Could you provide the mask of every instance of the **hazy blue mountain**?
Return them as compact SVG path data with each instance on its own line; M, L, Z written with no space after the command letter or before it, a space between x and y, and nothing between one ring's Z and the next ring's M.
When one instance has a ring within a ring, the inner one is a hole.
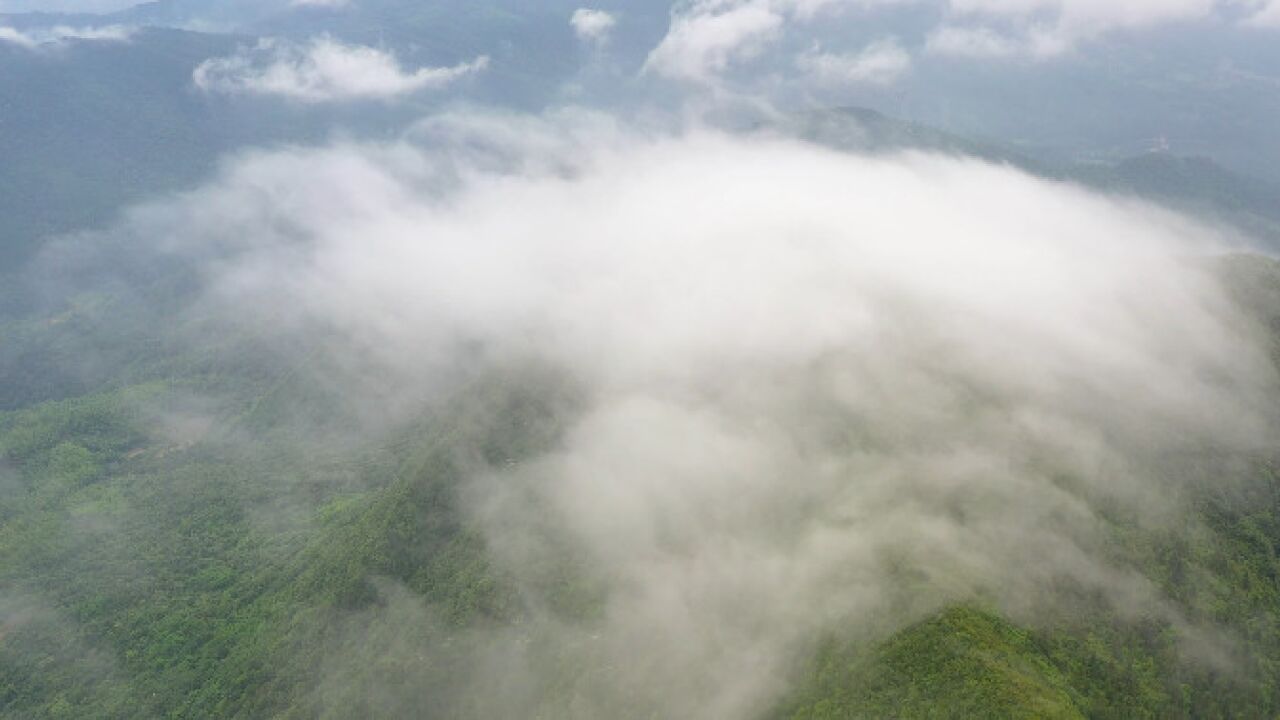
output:
M118 208L151 194L183 187L210 170L219 154L246 137L265 138L260 118L211 115L209 103L191 91L191 71L209 55L229 51L234 39L170 30L152 30L142 33L130 43L71 42L54 53L38 53L0 43L0 208L6 218L0 248L5 266L20 260L43 235L107 223Z
M0 16L0 24L20 29L114 25L151 27L122 42L70 41L40 52L0 41L0 210L8 220L0 233L0 268L17 266L43 236L106 224L119 208L155 193L184 187L209 173L221 155L239 148L282 142L314 142L335 130L378 138L401 129L440 102L457 99L457 93L420 95L395 104L308 106L272 98L206 96L193 88L192 71L202 62L254 44L257 36L285 36L303 40L321 34L392 50L406 67L454 65L486 54L492 59L488 70L466 84L462 94L479 103L532 109L546 104L577 71L582 51L566 21L572 4L468 3L361 2L346 8L294 8L284 2L274 4L165 0L106 15L28 14ZM248 34L224 34L175 29L180 27L237 28Z
M376 137L400 128L423 111L423 104L411 103L391 112L369 114L366 107L312 107L269 99L212 96L199 92L191 80L194 69L207 59L229 54L251 39L244 37L155 28L139 32L127 42L70 41L43 53L0 42L0 210L7 220L0 230L0 268L12 269L23 260L43 237L82 228L105 226L122 207L153 195L181 190L211 173L222 155L239 149L282 142L318 142L340 126Z
M1152 152L1124 160L1112 166L1081 168L1078 173L1084 180L1107 191L1129 192L1160 201L1193 214L1226 220L1267 242L1267 248L1280 248L1280 185L1227 170L1209 158L1199 157L1182 157L1166 152Z
M1167 151L1146 153L1116 161L1085 164L1065 162L1051 153L1038 157L1016 146L991 140L977 140L924 125L893 118L867 108L842 108L805 113L783 127L813 142L848 151L878 153L919 150L970 157L1008 165L1045 177L1073 181L1107 192L1129 193L1195 215L1233 224L1272 249L1280 249L1280 185L1227 169L1206 157L1182 157Z
M986 141L963 136L926 125L892 117L871 108L859 107L846 107L813 111L801 115L787 129L810 141L848 151L878 153L917 150L972 157L996 163L1008 164L1042 174L1053 172L1048 163L1036 160L1011 146L994 141Z

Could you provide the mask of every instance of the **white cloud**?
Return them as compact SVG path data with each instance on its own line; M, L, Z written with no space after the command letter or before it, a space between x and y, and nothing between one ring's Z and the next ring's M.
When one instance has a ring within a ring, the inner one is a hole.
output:
M926 52L939 55L975 58L996 58L1007 57L1023 53L1026 49L1019 41L985 27L970 27L944 26L930 33L926 42Z
M483 56L471 62L450 67L422 68L412 71L404 70L393 55L370 47L346 45L329 38L319 38L302 45L276 40L263 41L255 48L242 50L233 56L205 61L194 71L193 79L198 87L208 92L235 94L275 95L309 103L390 98L426 89L438 89L487 68L489 60Z
M814 20L824 13L834 15L853 10L871 10L906 5L921 4L930 0L771 0L774 6L803 22Z
M1072 50L1080 44L1118 30L1145 28L1168 23L1206 20L1214 17L1224 0L948 0L950 21L930 35L930 50L942 54L975 57L1004 57L1015 55L1044 58L1056 56Z
M610 13L600 10L585 8L579 8L572 15L570 23L579 39L597 44L606 43L617 23L616 17Z
M1273 27L1280 28L1280 0L1272 0L1268 3L1265 3L1253 14L1247 19L1247 23L1254 26L1263 27Z
M661 43L649 54L645 69L668 77L710 84L734 63L756 57L782 36L788 24L811 22L822 13L857 7L888 5L915 0L695 0L681 6L673 12L670 28Z
M1063 25L1078 27L1099 27L1140 26L1176 20L1204 18L1212 14L1221 0L948 0L949 7L954 13L995 16L1052 19Z
M37 47L38 43L29 36L11 27L0 27L0 42L5 42L18 45L29 48Z
M944 0L950 19L934 32L936 51L947 54L994 57L1016 55L1045 58L1073 50L1081 44L1120 30L1149 28L1163 24L1226 21L1261 27L1280 27L1280 0Z
M940 36L939 49L953 47L962 54L994 56L1004 54L1050 57L1073 49L1080 44L1119 30L1148 28L1163 24L1183 22L1237 21L1256 26L1280 26L1280 0L945 0L951 19L934 34ZM1002 32L983 23L995 23ZM988 52L1002 45L1001 52Z
M931 54L977 58L1027 57L1047 60L1117 31L1149 28L1164 24L1217 21L1223 18L1243 18L1243 22L1258 26L1280 26L1280 0L694 0L674 10L669 32L651 54L646 68L664 76L710 83L736 62L756 57L774 43L825 12L859 10L868 11L895 6L914 5L939 9L941 22L927 34L926 47Z
M73 27L61 25L45 28L37 28L20 31L11 27L0 27L0 41L18 45L31 49L47 44L54 44L77 40L123 42L128 41L136 31L136 28L117 25L94 27Z
M1275 405L1271 360L1195 253L1215 246L1215 233L1183 217L970 160L916 155L875 158L842 155L799 143L701 133L657 138L578 124L465 116L438 119L440 146L349 146L243 157L212 187L134 216L138 235L226 249L221 262L208 263L211 305L285 343L324 327L323 351L351 373L333 384L385 416L388 396L404 401L431 384L454 385L447 365L463 347L466 365L561 367L583 395L561 441L516 466L476 467L459 492L501 570L530 602L516 637L493 636L493 657L455 690L469 697L531 691L494 716L608 717L624 706L642 717L748 717L782 693L788 665L825 631L886 632L941 603L979 596L1025 618L1043 617L1062 578L1162 618L1158 588L1109 561L1092 499L1155 524L1177 499L1176 481L1158 463L1214 448L1271 447L1264 420ZM542 609L538 571L568 555L601 597L599 612L581 623ZM413 670L442 663L430 652Z
M829 53L816 49L802 55L797 60L798 67L820 82L830 84L890 84L910 69L912 62L910 54L894 39L884 39L871 44L858 53L846 54Z
M755 55L780 33L785 21L784 16L774 10L768 2L761 1L732 4L712 1L698 3L691 11L674 16L669 32L649 56L645 66L646 70L670 77L701 82L711 81L734 61Z

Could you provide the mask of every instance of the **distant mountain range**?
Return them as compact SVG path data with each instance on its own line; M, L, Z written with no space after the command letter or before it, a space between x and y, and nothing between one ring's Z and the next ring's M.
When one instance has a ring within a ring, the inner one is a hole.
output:
M44 236L107 224L118 209L154 194L181 190L209 174L221 154L249 144L318 139L313 127L287 108L214 102L193 91L190 74L203 59L230 51L238 40L232 37L163 29L142 31L130 42L67 42L54 53L34 52L0 43L0 212L6 219L0 234L0 265L16 263L29 254Z
M1080 183L1100 190L1130 194L1205 218L1232 224L1258 238L1268 249L1280 249L1280 185L1227 169L1208 157L1183 157L1157 150L1111 163L1070 163L1033 157L1016 148L994 141L968 138L928 126L896 119L867 108L842 108L812 112L798 117L791 130L807 139L831 147L858 152L887 152L913 149L974 157L1019 168L1040 176Z
M6 219L0 231L0 268L16 268L48 236L107 224L118 210L154 194L190 187L209 175L222 155L245 147L320 142L337 131L361 137L389 137L442 103L460 100L494 106L534 108L564 100L560 93L577 71L583 57L566 19L577 4L561 0L533 5L506 0L467 3L370 0L344 7L293 7L286 3L161 0L103 16L36 13L0 16L0 25L25 28L114 24L145 27L125 42L66 41L40 52L0 41L0 212ZM982 139L898 119L865 107L801 113L783 129L818 142L858 152L910 148L967 155L1016 166L1033 173L1130 193L1231 222L1273 245L1280 244L1280 186L1233 171L1208 158L1183 158L1163 153L1085 164L997 140ZM320 33L393 50L407 67L450 64L489 54L491 67L459 94L417 96L392 105L313 108L267 100L209 97L193 89L192 72L203 60L231 53L262 35L314 36ZM622 9L629 22L640 27L618 38L624 55L637 56L662 33L667 11ZM187 27L233 28L242 34L173 29Z

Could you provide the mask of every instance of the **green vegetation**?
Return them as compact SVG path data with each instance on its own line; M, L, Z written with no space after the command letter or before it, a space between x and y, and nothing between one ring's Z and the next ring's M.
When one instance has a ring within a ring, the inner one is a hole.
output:
M422 418L385 447L320 450L269 434L250 448L212 438L158 441L144 408L162 406L183 387L156 382L29 407L0 416L0 518L0 715L7 717L343 717L388 711L368 706L367 686L400 672L399 684L426 692L465 673L465 664L419 667L426 638L444 639L471 628L515 622L521 606L489 561L483 538L461 520L455 492L466 462L502 462L534 453L554 441L568 396L552 378L482 379L434 416ZM1234 677L1183 657L1186 639L1166 618L1118 619L1105 602L1085 595L1073 601L1079 616L1047 618L1035 627L1019 626L992 609L955 606L867 648L831 640L821 647L778 717L806 718L861 717L1271 717L1280 706L1276 683L1280 661L1280 482L1264 471L1245 497L1202 498L1195 533L1148 534L1117 522L1114 551L1155 580L1187 617L1221 626L1247 646L1245 670ZM328 656L339 646L367 675L318 689ZM391 608L353 634L363 607ZM582 615L590 605L569 599L565 612ZM422 636L416 641L398 633L407 626Z
M9 466L0 532L0 573L5 591L0 600L0 707L6 717L139 717L145 708L158 717L254 717L278 713L304 701L331 628L341 614L381 601L375 582L393 582L424 599L448 628L509 616L511 603L487 563L483 541L459 522L452 494L460 472L454 450L472 445L505 455L522 451L509 438L539 442L537 399L499 392L468 407L500 402L506 422L529 423L527 433L469 423L466 412L401 441L402 452L354 453L354 459L304 458L285 445L265 446L251 456L229 457L210 442L183 448L146 442L136 396L172 392L163 388L144 387L45 405L4 416L0 444ZM273 522L254 520L250 509L272 504Z
M459 480L473 468L519 461L553 445L575 401L573 391L551 372L510 372L478 378L450 401L379 441L317 442L295 428L345 428L341 403L305 382L305 367L274 375L246 349L251 340L221 337L237 349L235 364L196 356L126 360L131 384L104 384L81 396L22 405L0 417L0 716L16 718L339 717L410 714L464 680L471 660L452 647L455 639L482 628L519 626L525 606L492 561L483 537L459 509ZM1142 528L1124 517L1112 518L1107 543L1115 562L1145 575L1166 598L1167 609L1118 614L1113 604L1081 588L1059 588L1072 612L1015 619L990 606L959 604L876 642L855 642L832 635L797 672L795 689L772 714L785 718L916 717L1071 718L1274 717L1280 707L1280 479L1266 461L1250 459L1231 465L1242 479L1229 493L1206 487L1192 498L1193 513L1172 530ZM1253 301L1263 324L1280 315L1275 265L1239 257L1223 263L1241 297ZM567 563L549 574L544 598L568 619L590 619L598 600ZM217 390L225 403L205 408L217 421L187 428L176 419L194 395ZM75 319L37 325L23 337L37 344L77 326ZM486 715L479 705L437 708L441 717ZM337 671L344 682L322 682ZM331 667L338 654L350 664Z
M867 656L829 644L818 653L809 683L780 715L796 719L871 717L929 718L958 717L1081 718L1081 714L1061 673L1040 652L1032 635L987 612L960 606L898 633Z
M524 631L528 604L462 508L461 481L474 470L517 464L554 446L579 400L568 380L546 369L507 369L481 375L424 414L379 432L359 433L359 413L320 379L332 371L304 346L283 364L249 331L208 325L192 314L164 324L120 299L86 295L54 310L0 321L0 662L0 718L403 717L425 712L442 717L501 717L483 694L458 698L478 659L467 652L468 638L491 631ZM1032 617L973 598L964 598L905 628L870 640L843 636L836 627L794 671L793 691L769 714L781 718L919 717L1064 718L1271 718L1280 713L1280 474L1269 458L1195 458L1230 483L1185 483L1187 516L1149 526L1099 507L1109 561L1149 582L1159 602L1131 608L1064 582L1054 609ZM1280 350L1280 265L1257 258L1224 259L1219 272ZM588 628L602 606L599 592L567 553L556 567L542 568L536 601L567 622ZM550 687L539 687L546 717L557 717L577 678L611 670L579 667L551 650ZM171 278L139 290L172 300L183 285ZM1189 463L1169 459L1171 480Z

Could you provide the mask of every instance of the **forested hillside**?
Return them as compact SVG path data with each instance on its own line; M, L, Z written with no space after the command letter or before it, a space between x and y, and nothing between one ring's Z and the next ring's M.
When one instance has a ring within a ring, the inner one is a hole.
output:
M1165 3L1145 0L671 0L660 3L492 0L63 0L37 13L34 0L0 0L0 720L196 718L546 720L800 720L880 718L1280 719L1280 134L1280 0Z
M582 678L613 669L583 666L525 622L530 606L550 606L563 623L590 627L600 611L601 593L569 556L546 572L534 598L494 564L484 535L459 508L460 479L491 467L504 468L552 448L579 405L573 382L553 371L514 367L475 376L432 410L370 440L340 399L307 380L314 368L274 356L248 329L134 329L125 346L101 357L108 366L76 383L50 377L49 349L96 343L91 333L128 305L81 303L3 326L5 414L0 415L2 466L0 706L7 717L403 717L424 711L438 717L510 717L500 698L452 692L475 672L475 637L520 632L554 669L530 695L540 703L522 716L561 717ZM1169 607L1123 612L1088 588L1062 585L1053 611L1009 615L990 598L938 596L927 618L886 634L859 624L849 636L836 627L791 669L796 684L771 717L1271 717L1280 706L1280 481L1270 456L1199 460L1212 472L1232 473L1219 485L1194 485L1186 516L1167 528L1152 528L1080 490L1107 519L1103 544L1112 560L1153 582ZM1280 265L1242 255L1219 265L1250 314L1273 329L1280 327ZM618 717L649 710L617 706ZM1204 626L1219 636L1198 638Z

